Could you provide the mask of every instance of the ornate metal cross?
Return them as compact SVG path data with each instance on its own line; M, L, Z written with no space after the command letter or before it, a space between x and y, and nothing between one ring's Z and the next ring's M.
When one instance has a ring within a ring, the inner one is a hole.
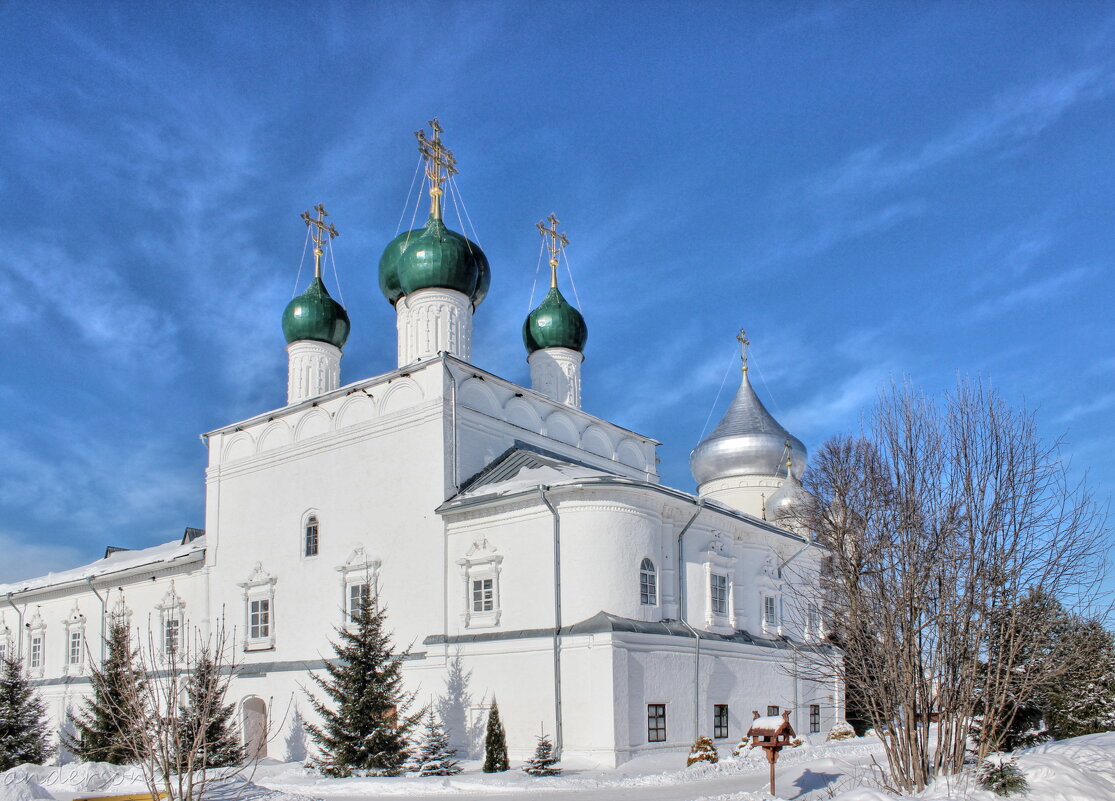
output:
M550 252L549 264L551 268L551 287L557 287L557 277L558 255L564 247L569 245L569 239L565 234L558 231L558 226L560 222L552 212L547 219L536 224L542 236L550 241L545 244ZM549 222L550 226L546 227L544 222Z
M317 218L312 217L309 211L303 212L300 216L310 230L310 234L315 244L314 254L315 258L315 277L321 278L321 260L323 253L323 244L339 235L334 225L325 223L324 219L328 214L323 205L319 203L313 208L317 213Z
M741 328L736 338L741 345L742 370L747 371L747 347L751 344L746 335L745 330Z
M441 218L441 207L440 198L443 193L442 184L446 179L458 173L452 152L444 147L441 140L442 129L436 117L429 121L433 137L427 138L424 129L414 132L419 144L419 151L425 162L425 172L430 182L431 214L437 218Z

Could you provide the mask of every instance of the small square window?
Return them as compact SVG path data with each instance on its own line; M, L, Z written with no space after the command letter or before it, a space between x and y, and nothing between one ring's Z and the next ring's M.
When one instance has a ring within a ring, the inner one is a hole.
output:
M716 704L714 707L714 738L719 739L723 739L728 737L729 721L729 709L727 704Z
M270 634L271 620L269 599L259 599L250 601L249 637L253 640L268 638Z
M727 576L720 574L713 573L710 577L711 599L712 610L713 614L722 616L727 615L728 605L728 593Z
M767 716L776 716L780 714L780 707L776 705L768 705L767 710Z
M494 580L490 578L476 579L472 581L472 612L491 612L494 608Z
M82 663L83 649L83 635L81 631L70 631L68 641L68 656L67 661L69 665L79 665Z
M648 704L648 742L666 742L666 704Z
M810 705L809 710L809 729L810 733L820 733L820 705Z

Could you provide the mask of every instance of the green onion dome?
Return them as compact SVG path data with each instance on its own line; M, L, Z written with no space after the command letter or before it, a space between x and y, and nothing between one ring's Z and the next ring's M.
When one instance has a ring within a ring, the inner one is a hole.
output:
M541 304L528 315L523 327L523 339L529 354L544 348L561 347L583 352L588 335L587 326L581 313L567 302L556 286L551 288Z
M350 322L346 310L330 296L320 278L316 276L305 292L291 300L283 313L282 326L287 343L302 340L311 340L329 343L340 349L344 346L350 331Z
M479 246L460 234L448 229L440 218L431 216L423 228L400 234L387 246L379 262L379 283L384 296L393 304L402 296L424 288L442 288L455 290L469 296L474 308L482 302L490 285L490 268L486 257Z

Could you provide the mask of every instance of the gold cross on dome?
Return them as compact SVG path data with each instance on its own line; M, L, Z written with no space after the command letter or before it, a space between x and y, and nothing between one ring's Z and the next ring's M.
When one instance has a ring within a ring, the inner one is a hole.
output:
M442 183L448 178L458 173L452 152L443 146L441 139L442 128L436 117L429 121L433 137L427 138L424 129L414 132L419 144L419 151L425 162L425 171L430 184L431 206L431 216L441 219L441 207Z
M747 347L751 344L746 335L745 330L741 328L736 338L741 345L741 349L742 367L743 371L747 372Z
M339 235L334 225L325 223L324 219L328 214L323 205L319 203L313 208L317 213L317 218L312 217L309 211L303 212L300 216L310 230L310 234L315 244L314 254L315 258L315 277L321 278L321 260L323 253L323 244Z
M536 224L542 236L550 241L545 244L550 252L549 264L551 268L551 288L555 288L557 284L557 277L558 255L564 247L569 246L569 239L565 234L558 231L558 226L560 222L552 212L547 219ZM549 222L550 226L546 227L544 222Z

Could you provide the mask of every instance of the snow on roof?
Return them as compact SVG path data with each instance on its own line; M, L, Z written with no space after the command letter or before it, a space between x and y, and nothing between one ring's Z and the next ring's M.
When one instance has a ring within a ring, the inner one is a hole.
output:
M750 725L750 729L773 730L777 730L786 722L782 716L777 715L775 716L766 716L754 719Z
M507 495L536 488L540 485L551 486L598 478L616 478L617 474L558 458L554 458L522 449L514 449L490 465L470 482L465 490L457 495L458 499L497 495Z
M49 573L45 576L0 585L0 595L30 591L106 575L144 566L171 562L205 550L205 536L199 536L184 544L181 539L144 549L116 551L92 563L65 571Z

